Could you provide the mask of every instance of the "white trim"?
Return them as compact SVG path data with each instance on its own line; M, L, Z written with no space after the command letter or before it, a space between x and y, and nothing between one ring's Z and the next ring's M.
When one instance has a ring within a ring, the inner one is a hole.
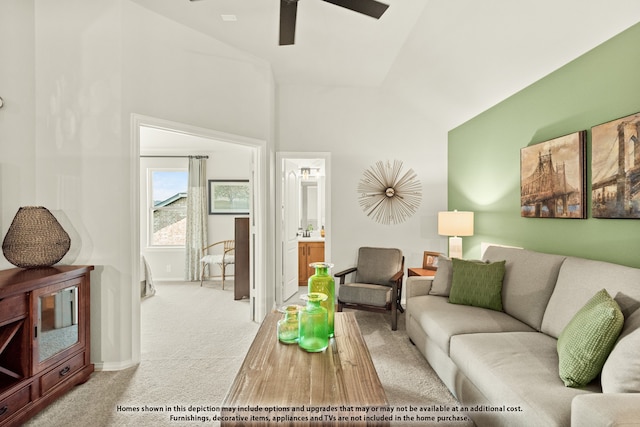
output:
M102 362L94 363L94 371L117 371L129 368L138 365L140 361L136 362L130 360L125 361L116 363L114 362L108 362L104 363Z

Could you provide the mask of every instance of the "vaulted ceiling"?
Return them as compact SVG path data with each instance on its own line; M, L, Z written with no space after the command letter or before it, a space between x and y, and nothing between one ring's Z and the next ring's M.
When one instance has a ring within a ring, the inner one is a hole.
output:
M357 13L322 0L298 0L295 45L278 46L280 0L131 0L142 6L270 63L278 85L314 85L379 87L390 90L448 128L458 125L534 82L640 21L640 1L634 0L548 0L525 1L503 0L381 0L390 6L379 20Z

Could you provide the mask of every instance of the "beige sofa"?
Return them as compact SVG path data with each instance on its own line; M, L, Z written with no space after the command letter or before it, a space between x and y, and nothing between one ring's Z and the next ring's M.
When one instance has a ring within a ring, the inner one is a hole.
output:
M406 324L408 335L462 406L480 410L466 412L478 426L574 426L640 425L640 330L640 270L615 264L491 245L484 254L484 261L506 261L502 290L502 311L450 303L448 297L446 268L441 268L433 281L424 277L408 277L406 287ZM625 320L622 332L599 377L583 388L566 387L559 376L557 339L567 324L592 296L603 288L620 304Z

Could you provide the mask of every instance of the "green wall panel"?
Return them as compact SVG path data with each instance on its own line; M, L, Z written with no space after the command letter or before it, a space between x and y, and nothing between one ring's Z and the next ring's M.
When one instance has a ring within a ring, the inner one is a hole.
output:
M464 257L475 258L480 256L481 242L519 246L533 250L603 260L640 268L640 220L626 219L596 219L591 217L591 127L640 111L640 23L636 25L481 114L449 132L448 157L448 209L470 210L475 212L475 235L463 238ZM520 148L581 130L587 130L587 219L521 218L520 213Z

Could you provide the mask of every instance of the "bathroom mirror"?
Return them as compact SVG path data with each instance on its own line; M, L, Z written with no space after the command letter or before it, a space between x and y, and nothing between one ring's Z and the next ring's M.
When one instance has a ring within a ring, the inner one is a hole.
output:
M314 180L303 180L301 183L301 194L300 201L301 205L300 220L300 225L303 230L307 230L309 226L313 227L313 230L317 230L320 228L318 214L318 183Z

